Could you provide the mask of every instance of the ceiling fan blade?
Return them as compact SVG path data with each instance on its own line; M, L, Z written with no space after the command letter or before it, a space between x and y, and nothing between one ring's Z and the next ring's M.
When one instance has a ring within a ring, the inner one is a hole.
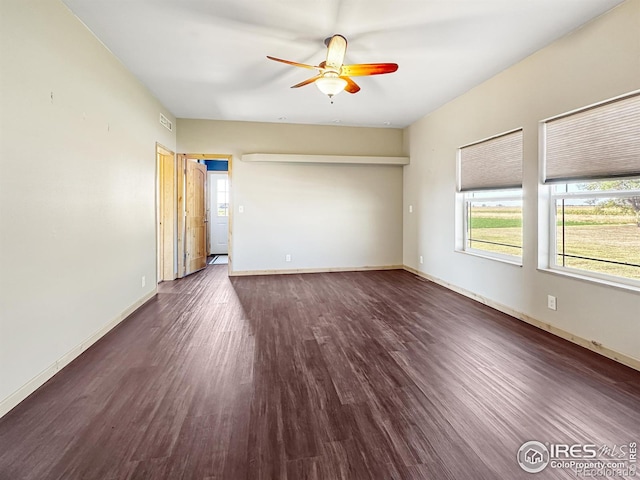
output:
M298 88L309 84L314 82L318 79L322 77L322 74L315 76L308 79L304 81L292 86L291 88Z
M354 94L360 91L360 87L350 78L349 77L341 76L340 78L344 79L347 83L347 84L344 90L349 93Z
M327 55L325 64L327 68L334 69L339 72L341 66L342 66L346 52L347 42L346 38L341 35L336 34L331 37L328 44Z
M394 63L373 63L371 64L360 64L344 65L342 66L341 75L346 76L365 76L392 73L398 70L398 65Z
M286 64L303 68L318 70L322 70L322 68L321 67L304 64L299 63L274 57L270 56L267 56L268 59Z

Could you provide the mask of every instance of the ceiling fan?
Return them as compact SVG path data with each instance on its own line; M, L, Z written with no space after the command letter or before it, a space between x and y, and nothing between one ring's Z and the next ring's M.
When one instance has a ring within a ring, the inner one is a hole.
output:
M327 50L326 60L315 66L304 64L269 56L266 58L276 61L295 66L319 71L318 75L292 86L291 88L298 88L313 83L317 85L320 90L330 98L344 90L352 94L357 93L361 88L349 77L376 75L396 72L399 66L394 63L383 63L361 64L343 65L347 44L346 38L338 33L324 40Z

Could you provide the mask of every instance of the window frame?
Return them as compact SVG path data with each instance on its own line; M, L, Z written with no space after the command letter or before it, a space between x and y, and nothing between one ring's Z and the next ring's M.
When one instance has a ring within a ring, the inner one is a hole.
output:
M557 199L562 198L619 198L629 196L636 196L637 190L597 190L586 192L557 192L553 186L566 184L640 178L635 175L617 174L615 167L610 171L596 176L586 175L573 175L566 178L547 178L547 128L549 123L559 119L602 107L620 101L640 95L640 90L635 90L630 92L574 109L539 121L538 138L539 151L538 218L538 270L570 277L591 283L596 283L606 286L640 292L640 282L635 279L559 265L556 262L558 253L557 248L558 235L557 228Z
M558 254L557 247L558 238L557 231L558 227L557 206L557 200L566 199L587 199L610 198L620 198L640 196L640 189L634 190L597 190L586 192L582 191L578 192L557 192L554 187L558 185L563 185L571 183L592 183L600 181L607 181L613 179L602 179L598 180L586 179L584 181L574 182L558 182L548 184L549 190L549 224L547 268L551 271L578 277L588 280L626 287L640 288L640 280L588 270L565 266L557 264L557 258Z
M471 190L460 192L462 200L462 243L461 248L455 250L460 252L495 260L519 266L523 265L524 243L524 197L522 188L512 188L508 189ZM522 224L521 228L522 232L522 241L521 254L518 256L469 247L469 232L470 204L475 201L479 200L488 202L509 201L518 201L522 210ZM492 195L474 198L473 194L478 192L495 192L497 195ZM514 191L519 190L519 194L499 195L500 191Z

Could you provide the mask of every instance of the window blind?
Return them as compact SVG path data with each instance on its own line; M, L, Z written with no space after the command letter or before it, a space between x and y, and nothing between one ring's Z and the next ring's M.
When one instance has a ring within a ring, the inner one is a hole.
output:
M523 131L520 129L460 148L460 172L459 191L490 189L522 188Z
M636 94L560 117L545 122L545 183L576 180L621 177L640 176L640 94Z

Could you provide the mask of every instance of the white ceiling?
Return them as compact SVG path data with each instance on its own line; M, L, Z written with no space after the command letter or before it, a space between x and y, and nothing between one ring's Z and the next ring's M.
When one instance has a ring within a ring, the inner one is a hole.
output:
M618 4L621 0L200 0L62 0L72 11L177 118L185 118L343 125L404 127L471 88ZM398 72L386 75L353 78L363 89L357 94L340 93L333 104L313 84L296 90L288 87L314 75L314 71L292 67L265 59L268 55L316 65L326 57L323 39L335 33L343 34L349 41L345 63L395 62L399 64Z

